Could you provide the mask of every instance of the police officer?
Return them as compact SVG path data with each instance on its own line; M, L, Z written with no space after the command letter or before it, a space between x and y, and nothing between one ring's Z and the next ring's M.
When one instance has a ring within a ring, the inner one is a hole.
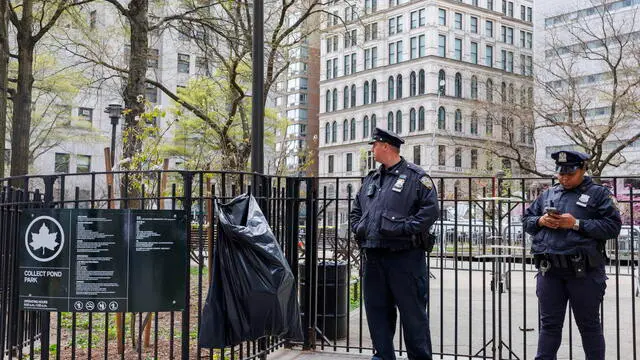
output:
M536 359L543 360L556 359L556 354L561 343L563 324L568 301L571 305L581 336L587 360L601 360L605 358L605 344L599 314L599 308L604 296L606 285L604 244L606 240L616 238L621 230L621 218L614 198L608 189L593 182L591 178L586 175L588 155L575 151L559 151L551 155L555 162L559 184L548 189L536 199L526 211L523 221L525 231L533 236L532 253L539 271L537 277L537 294L539 302L540 329Z
M399 155L401 145L405 142L393 132L375 128L371 142L374 158L381 166L367 175L355 199L353 209L350 215L351 227L363 253L363 292L368 324L375 352L373 360L392 360L396 358L393 342L397 317L396 308L400 312L408 357L412 360L432 360L432 351L429 324L426 309L428 298L428 277L424 251L421 246L422 236L436 220L439 214L437 195L430 177L418 166L407 161Z

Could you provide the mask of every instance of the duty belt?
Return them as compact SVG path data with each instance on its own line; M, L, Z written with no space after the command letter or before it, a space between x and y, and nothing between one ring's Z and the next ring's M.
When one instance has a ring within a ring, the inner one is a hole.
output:
M571 255L543 254L535 255L534 262L539 269L543 276L553 267L558 268L572 268L575 272L577 277L584 277L586 272L587 264L586 257L581 253Z

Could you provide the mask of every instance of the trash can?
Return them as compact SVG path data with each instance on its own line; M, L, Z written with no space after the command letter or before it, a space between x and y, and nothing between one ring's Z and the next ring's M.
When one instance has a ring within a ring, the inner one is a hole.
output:
M349 276L347 263L343 261L324 261L317 264L317 309L316 326L328 340L333 340L344 339L347 335L347 319L349 311L348 304L348 292ZM307 304L306 293L305 264L300 263L299 269L301 304ZM307 313L301 313L303 324L303 328L307 320Z

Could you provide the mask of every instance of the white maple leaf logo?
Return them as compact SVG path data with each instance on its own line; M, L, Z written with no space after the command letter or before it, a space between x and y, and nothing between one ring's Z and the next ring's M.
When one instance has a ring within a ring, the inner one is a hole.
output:
M50 232L47 226L43 223L40 228L38 233L31 233L33 241L29 244L34 250L42 249L43 256L45 253L45 248L53 251L59 243L56 241L58 232L50 233Z

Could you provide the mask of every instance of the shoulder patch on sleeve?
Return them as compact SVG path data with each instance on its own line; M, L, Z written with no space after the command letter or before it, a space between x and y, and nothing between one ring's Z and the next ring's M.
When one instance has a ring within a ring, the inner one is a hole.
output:
M433 185L432 184L431 180L428 176L424 175L419 180L427 189L431 190Z

